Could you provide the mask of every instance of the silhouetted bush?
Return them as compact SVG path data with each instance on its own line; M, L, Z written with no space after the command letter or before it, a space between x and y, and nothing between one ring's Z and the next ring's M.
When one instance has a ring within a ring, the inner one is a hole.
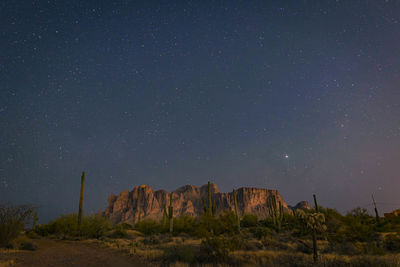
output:
M67 215L63 215L56 219L49 222L48 224L36 226L34 231L38 234L44 236L51 235L55 235L63 239L68 238L81 236L87 238L99 238L105 235L105 233L111 228L107 220L100 216L94 215L83 217L82 220L80 232L79 233L77 218L78 218L77 214L69 214Z
M179 262L192 263L196 261L196 256L197 258L196 252L194 248L190 246L180 245L175 246L167 247L164 251L164 260L170 263L173 262Z
M400 235L391 234L391 235L386 236L385 241L385 248L390 251L395 252L400 252Z
M269 228L265 227L264 227L258 226L260 227L254 227L250 229L251 233L253 233L254 237L258 239L260 239L265 238L269 236L271 231Z
M160 233L161 229L161 224L156 221L152 219L146 219L136 223L135 228L137 230L141 232L146 235L157 234L155 233Z
M38 248L36 244L32 242L24 242L20 244L19 249L23 250L27 250L34 251L38 249L36 248Z
M208 237L202 241L200 249L201 253L200 257L202 261L209 262L226 262L228 259L229 252L232 251L241 249L243 247L244 243L243 239L236 235L228 237L222 236L216 236Z
M12 206L10 205L0 205L0 247L5 247L9 245L11 241L17 237L24 229L26 223L30 220L34 210L31 206L25 205Z
M195 235L198 225L198 223L195 218L185 215L183 216L178 218L174 218L173 227L174 225L173 230L174 234L185 233L191 235ZM165 229L165 231L169 231L169 227L168 229Z
M244 214L241 219L241 226L244 227L253 227L257 226L258 222L258 217L256 215L252 214Z

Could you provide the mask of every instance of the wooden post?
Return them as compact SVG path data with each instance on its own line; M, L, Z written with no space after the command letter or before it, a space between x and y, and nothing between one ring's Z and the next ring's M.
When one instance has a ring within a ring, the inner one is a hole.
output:
M80 200L79 205L78 221L78 225L79 235L80 235L81 224L83 213L83 199L84 189L85 177L85 173L83 170L81 178Z

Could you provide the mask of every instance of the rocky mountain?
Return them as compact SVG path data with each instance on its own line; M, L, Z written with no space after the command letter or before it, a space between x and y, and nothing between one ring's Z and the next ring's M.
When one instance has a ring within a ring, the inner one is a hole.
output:
M169 205L169 193L165 190L153 190L150 186L142 185L134 188L132 191L123 191L118 196L110 195L108 199L108 206L102 215L109 219L114 223L124 222L134 224L139 219L150 218L158 220L162 220L164 205ZM289 208L277 190L242 187L237 190L237 198L239 214L250 213L255 214L261 219L268 217L268 213L267 200L275 195L277 203L280 200L285 211L289 211ZM200 215L203 211L202 197L207 201L208 195L208 187L205 185L198 187L191 185L186 185L173 191L173 200L174 216L181 216L185 214L196 217ZM234 210L234 202L232 193L220 193L216 184L211 183L212 198L215 202L217 207L217 214L225 210Z
M305 201L301 201L293 207L289 206L290 209L298 210L297 209L309 210L314 209L310 206L309 202Z

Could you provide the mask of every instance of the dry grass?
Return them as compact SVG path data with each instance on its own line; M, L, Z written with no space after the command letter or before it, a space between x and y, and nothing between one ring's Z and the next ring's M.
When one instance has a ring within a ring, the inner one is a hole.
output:
M7 260L5 261L0 261L0 267L10 267L15 265L15 261L13 260Z
M400 254L388 254L380 256L374 255L369 255L349 256L331 253L319 254L319 264L315 265L311 254L299 252L297 243L293 242L285 242L273 243L265 246L258 240L253 239L247 241L247 246L242 250L236 251L229 253L229 262L230 266L301 266L345 266L353 267L358 266L400 266ZM154 236L151 240L156 240L154 244L148 241L149 237L136 236L131 239L106 239L102 241L96 240L89 240L85 242L95 242L100 245L124 252L132 257L136 257L143 262L156 265L159 264L165 260L165 251L172 247L186 246L194 248L200 248L201 244L201 239L184 237ZM227 265L217 265L213 264L209 265L178 262L170 263L170 266L178 267L195 266L229 266ZM329 245L326 241L319 241L320 251Z

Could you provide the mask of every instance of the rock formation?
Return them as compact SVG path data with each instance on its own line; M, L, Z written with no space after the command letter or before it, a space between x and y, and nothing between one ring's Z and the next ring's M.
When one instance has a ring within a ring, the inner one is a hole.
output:
M111 220L112 223L117 223L124 222L133 224L138 221L139 217L142 219L148 218L162 220L164 205L168 205L169 195L166 190L153 190L150 186L144 185L140 185L129 192L128 190L121 192L118 196L110 195L108 199L108 206L102 215ZM237 195L238 209L240 214L249 213L255 214L261 219L268 217L267 199L274 195L276 196L276 202L281 201L285 212L290 210L277 190L244 187L237 190ZM186 185L173 191L173 200L174 216L180 217L184 214L195 217L201 215L203 211L202 197L207 203L208 189L206 184L199 188L192 185ZM234 202L232 193L220 193L216 184L211 183L212 198L215 202L217 206L217 214L226 210L230 210L234 211Z
M313 209L310 205L308 201L301 201L293 207L289 206L290 209L295 210L299 209L306 210L311 210Z

